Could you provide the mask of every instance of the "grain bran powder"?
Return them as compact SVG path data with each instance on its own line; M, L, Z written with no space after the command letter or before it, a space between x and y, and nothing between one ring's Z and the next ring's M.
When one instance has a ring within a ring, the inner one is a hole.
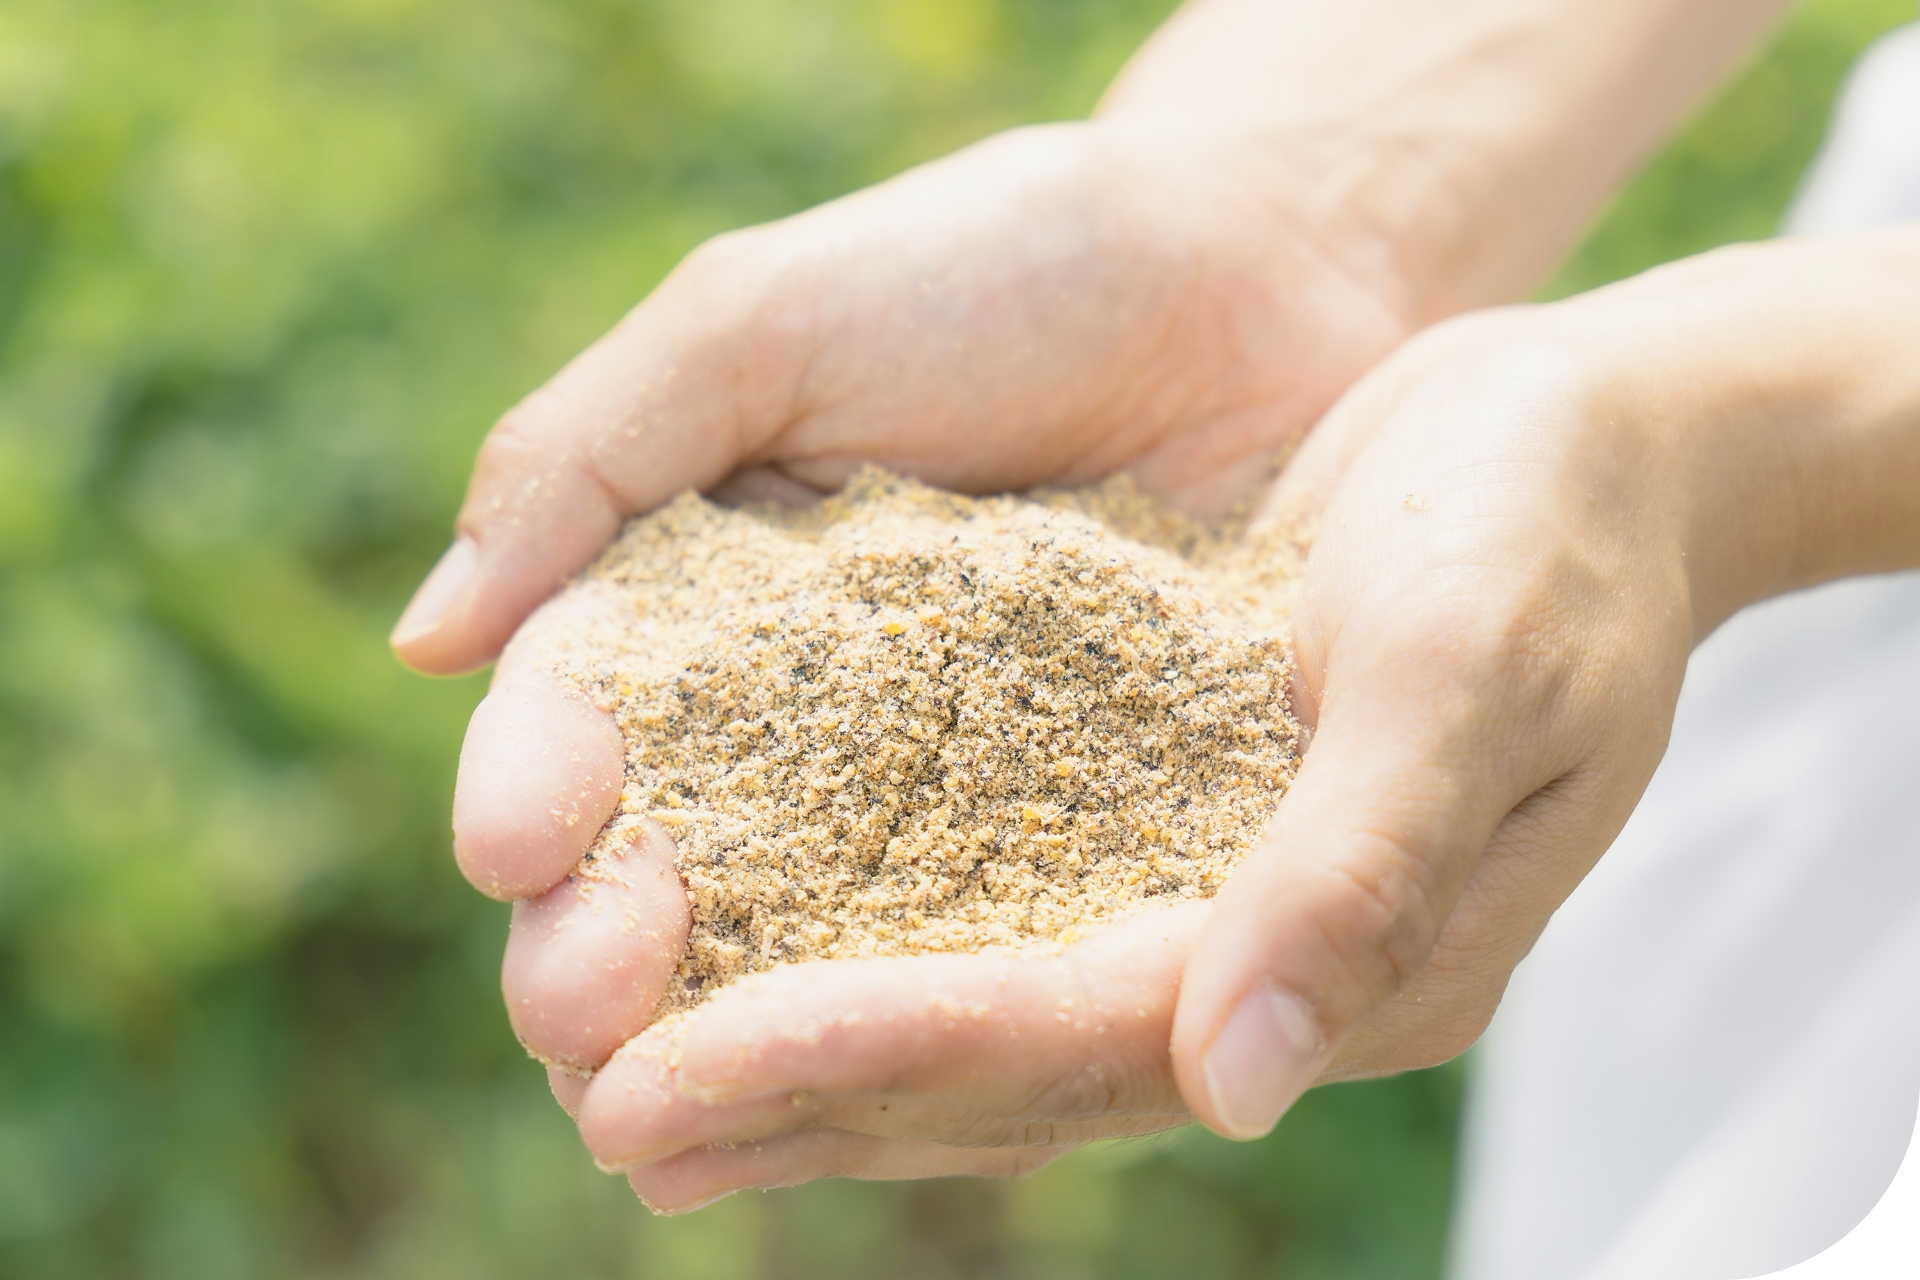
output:
M1266 824L1295 772L1301 736L1289 712L1288 616L1303 549L1289 534L1209 527L1168 512L1119 480L1089 490L973 499L868 469L836 495L803 509L733 510L688 494L630 524L568 590L597 596L596 620L545 638L541 657L555 676L615 715L626 746L625 783L617 813L582 862L581 876L650 817L673 835L693 917L686 953L655 1017L685 1011L740 974L805 960L1067 944L1090 928L1170 900L1211 897Z

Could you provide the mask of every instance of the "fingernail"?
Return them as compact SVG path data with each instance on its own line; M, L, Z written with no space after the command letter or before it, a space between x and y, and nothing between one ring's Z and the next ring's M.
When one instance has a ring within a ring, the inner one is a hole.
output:
M1312 1017L1297 998L1263 982L1242 998L1202 1058L1201 1068L1223 1135L1239 1140L1258 1138L1271 1131L1283 1113L1311 1083L1321 1041Z
M578 1120L579 1111L592 1078L591 1072L556 1063L547 1063L546 1072L550 1090L558 1103L571 1119Z
M417 590L392 632L389 642L396 648L404 647L437 631L450 613L472 589L478 570L478 545L469 537L463 535L452 544Z

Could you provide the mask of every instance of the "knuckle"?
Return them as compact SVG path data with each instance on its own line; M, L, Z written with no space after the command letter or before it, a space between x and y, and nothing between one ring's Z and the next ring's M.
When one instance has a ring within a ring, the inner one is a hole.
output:
M730 292L738 282L752 280L753 274L749 264L753 256L753 244L748 231L736 230L720 233L699 244L682 259L663 285L662 292L669 294L680 291L691 291L707 294Z
M722 399L737 436L733 452L746 458L761 441L753 429L786 424L803 415L809 400L809 376L831 326L825 317L833 291L823 286L837 278L835 241L820 239L789 222L722 233L693 250L643 310L669 308L682 357L680 375Z
M1019 1098L1013 1115L1075 1121L1162 1112L1178 1102L1177 1087L1172 1084L1165 1041L1143 1043L1115 1020L1099 998L1099 985L1081 955L1070 951L1066 957L1068 995L1057 1015L1073 1027L1066 1033L1066 1064L1043 1076Z
M1326 866L1333 890L1323 898L1313 916L1334 954L1339 957L1351 981L1376 1002L1400 992L1421 969L1436 937L1440 921L1435 903L1433 857L1407 840L1377 829L1361 829L1354 833L1354 849L1349 857Z
M481 445L460 522L462 529L473 530L504 514L538 506L564 490L570 476L583 475L602 491L606 487L590 465L582 468L579 444L565 418L549 410L545 387L526 398L498 420Z
M1490 758L1501 750L1528 750L1565 737L1580 721L1564 714L1587 686L1592 641L1567 599L1567 573L1532 574L1522 581L1470 569L1459 572L1456 589L1401 609L1399 616L1372 627L1361 667L1412 696L1423 726L1461 766Z
M781 283L800 258L790 236L770 227L755 227L720 233L699 245L679 264L662 289L669 299L683 300L686 295L698 300L689 314L705 318L721 332L755 331L780 312Z
M505 414L488 434L477 456L472 484L460 520L461 528L472 530L501 515L535 509L572 498L581 498L621 515L633 509L625 491L604 467L596 434L549 407L544 387Z
M475 470L476 483L482 485L523 474L551 448L538 406L539 393L537 392L504 414L489 432L478 453Z

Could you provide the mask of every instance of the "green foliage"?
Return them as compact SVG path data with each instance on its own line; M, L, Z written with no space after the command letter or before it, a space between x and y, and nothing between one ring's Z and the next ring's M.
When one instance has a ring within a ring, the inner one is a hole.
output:
M1833 96L1854 58L1877 36L1920 15L1914 0L1812 0L1795 7L1767 54L1748 67L1662 151L1617 199L1595 231L1558 274L1543 296L1562 297L1637 273L1660 263L1729 243L1771 237L1822 137Z
M16 1278L406 1277L1214 1276L1413 1277L1437 1274L1459 1088L1455 1069L1313 1094L1268 1142L1240 1148L1194 1132L1082 1153L1022 1184L830 1185L735 1199L689 1219L654 1220L589 1165L501 1016L494 982L504 911L466 890L447 857L446 817L457 741L481 683L408 677L386 655L384 630L444 539L472 451L489 420L618 316L706 234L806 206L1016 121L1082 113L1167 0L12 0L0 10L0 1274ZM1820 0L1795 17L1784 40L1634 186L1561 279L1563 292L1774 224L1846 60L1912 7L1887 0Z

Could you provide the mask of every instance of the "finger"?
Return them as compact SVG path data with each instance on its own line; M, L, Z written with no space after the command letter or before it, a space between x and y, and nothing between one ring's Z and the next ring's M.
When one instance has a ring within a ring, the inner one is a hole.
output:
M1500 822L1448 917L1432 953L1415 978L1356 1027L1324 1075L1330 1079L1362 1078L1433 1066L1460 1055L1480 1037L1498 1004L1513 970L1533 946L1548 919L1612 843L1632 811L1635 792L1612 785L1606 770L1590 766L1576 769L1528 796Z
M819 1125L825 1120L820 1102L800 1095L769 1096L717 1108L694 1101L676 1087L674 1064L677 1052L673 1027L655 1026L621 1047L591 1079L574 1112L583 1141L599 1167L611 1173L654 1162L687 1150L721 1142L763 1139Z
M1317 738L1266 836L1225 885L1185 971L1172 1040L1174 1065L1182 1094L1202 1122L1231 1138L1253 1138L1270 1130L1287 1107L1329 1066L1354 1028L1422 968L1478 856L1501 819L1519 799L1551 779L1541 753L1525 740L1543 726L1511 723L1510 699L1461 674L1477 668L1455 645L1436 654L1432 637L1381 623L1351 645L1354 660L1330 666Z
M983 1177L1020 1177L1035 1171L1073 1148L963 1149L927 1142L822 1130L727 1146L698 1148L627 1173L635 1193L656 1213L681 1213L700 1208L738 1190L786 1187L828 1177L894 1181L956 1176Z
M603 845L594 862L538 898L515 903L501 981L511 1023L522 1043L541 1060L577 1068L598 1067L621 1045L646 1028L683 952L690 921L689 902L676 870L672 841L652 823L644 820L631 827L630 843L619 853Z
M1122 924L1070 950L1071 959L975 955L811 963L775 971L735 1001L732 987L695 1012L677 1038L655 1028L620 1050L593 1080L578 1114L583 1139L603 1167L624 1168L709 1144L755 1140L822 1125L886 1136L914 1137L960 1145L1024 1145L1153 1131L1185 1121L1185 1110L1168 1073L1167 1042L1181 962L1206 912L1194 904L1168 908ZM692 1061L715 1059L725 1066L695 1086L684 1075Z
M453 807L455 857L464 874L480 891L503 901L545 893L573 869L617 806L623 779L624 748L613 718L547 674L543 665L544 641L605 605L586 591L577 591L545 608L504 659L491 690L474 711L462 750Z
M550 1089L556 1100L569 1117L577 1120L580 1106L592 1078L583 1071L550 1063L546 1069Z
M599 1166L612 1172L658 1162L689 1150L716 1145L766 1141L788 1134L826 1129L972 1148L1007 1148L1069 1144L1159 1131L1186 1122L1185 1110L1164 1114L1098 1114L1082 1119L1007 1117L975 1106L934 1097L895 1092L836 1097L793 1091L710 1105L693 1100L675 1086L671 1048L650 1033L617 1053L592 1079L574 1110L583 1140Z
M1205 915L1205 907L1182 904L1112 926L1057 956L982 953L827 962L775 969L722 991L693 1019L680 1052L678 1083L680 1090L710 1104L794 1090L825 1096L905 1094L946 1100L1009 1118L1053 1120L1174 1113L1181 1109L1168 1075L1166 1049L1181 966Z
M671 1069L640 1065L627 1053L619 1053L590 1081L574 1112L584 1143L601 1169L622 1171L676 1157L685 1151L714 1146L769 1141L790 1134L829 1129L881 1138L933 1142L957 1148L993 1149L1069 1145L1110 1138L1153 1133L1187 1122L1187 1113L1106 1115L1083 1119L1016 1119L942 1099L895 1092L833 1098L797 1091L708 1106L674 1090Z
M607 545L625 517L652 508L680 491L710 487L788 421L810 338L804 297L778 304L781 263L755 251L762 232L726 236L695 253L623 321L503 418L484 443L457 524L458 537L397 623L391 642L402 660L423 671L449 674L490 661L526 614Z

